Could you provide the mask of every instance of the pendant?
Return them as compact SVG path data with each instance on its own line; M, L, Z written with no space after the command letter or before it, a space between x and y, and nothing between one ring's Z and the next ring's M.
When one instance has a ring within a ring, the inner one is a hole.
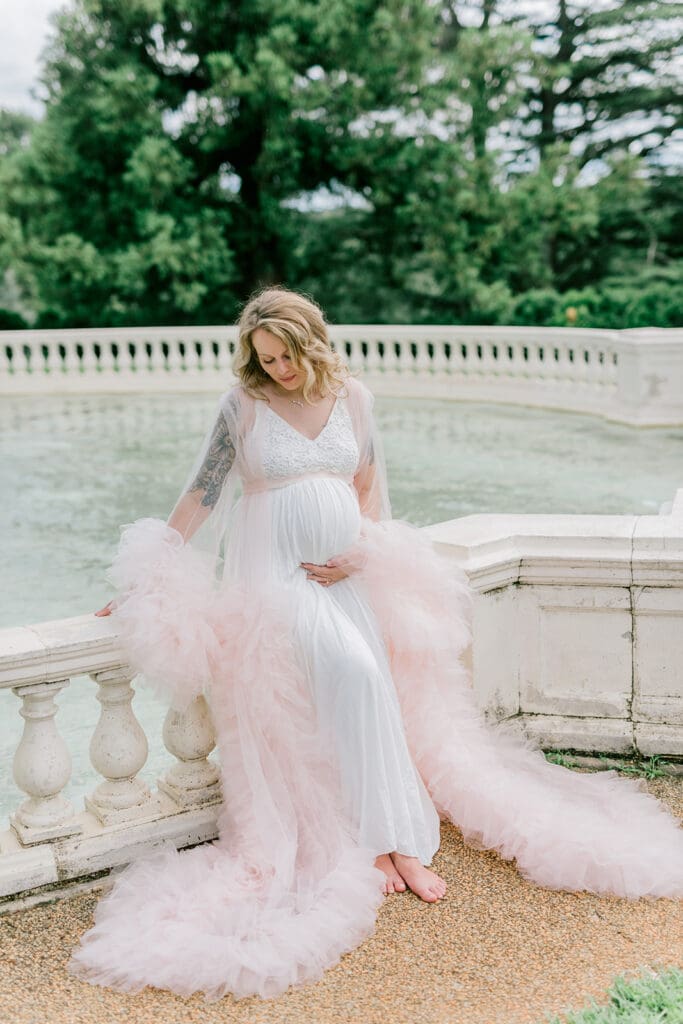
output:
M299 400L291 399L290 397L289 401L293 404L298 405L296 406L302 407L304 406L304 402Z

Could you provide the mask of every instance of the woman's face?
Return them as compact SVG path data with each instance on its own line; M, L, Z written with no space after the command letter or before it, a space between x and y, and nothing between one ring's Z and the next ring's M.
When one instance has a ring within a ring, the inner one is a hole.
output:
M306 378L305 371L297 370L293 363L292 358L285 343L264 328L257 328L252 335L252 343L262 368L274 382L289 391L293 391L303 386Z

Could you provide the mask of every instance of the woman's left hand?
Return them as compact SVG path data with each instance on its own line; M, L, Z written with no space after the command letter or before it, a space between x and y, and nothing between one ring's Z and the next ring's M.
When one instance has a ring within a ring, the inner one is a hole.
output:
M337 565L335 559L331 559L323 565L319 565L312 563L300 563L301 567L305 569L307 573L307 579L318 583L323 586L329 586L338 581L345 578L349 575L341 566Z

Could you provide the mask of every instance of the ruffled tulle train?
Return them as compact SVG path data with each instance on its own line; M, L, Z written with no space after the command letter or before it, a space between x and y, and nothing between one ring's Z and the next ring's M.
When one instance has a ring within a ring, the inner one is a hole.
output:
M620 778L614 770L586 775L549 763L536 744L523 738L510 724L488 725L478 710L461 657L466 642L469 595L465 576L441 557L407 524L394 522L366 525L364 538L348 559L355 564L383 630L413 756L439 812L459 827L469 845L495 850L507 859L514 859L522 875L536 884L554 889L587 891L629 897L683 897L683 830L662 804L646 791L644 781Z
M141 520L127 532L112 574L127 596L116 614L130 660L151 679L166 682L175 707L184 707L205 687L214 720L225 792L217 842L179 853L169 843L124 869L97 908L95 923L70 961L70 972L91 982L132 992L150 984L187 996L200 990L213 1000L227 993L273 997L293 985L312 981L372 932L385 878L374 866L374 854L358 845L350 822L345 818L333 760L321 744L307 685L292 642L289 609L273 590L245 593L235 586L217 591L206 576L206 563L171 530L156 520Z
M205 690L213 715L224 782L224 800L218 842L180 853L166 847L123 870L97 908L96 921L71 960L70 970L91 982L131 990L154 984L185 996L200 990L213 999L225 994L275 996L291 985L312 981L372 931L383 879L345 817L335 761L320 740L310 693L293 641L291 609L273 586L260 592L216 585L201 556L159 520L142 520L127 529L111 577L125 597L116 619L131 664L181 708ZM380 624L414 761L439 812L460 828L467 842L514 860L525 878L544 887L621 895L683 897L683 832L669 813L635 781L621 779L613 772L585 776L548 763L542 753L506 726L487 726L477 709L461 655L469 642L470 594L465 575L435 552L420 532L405 524L364 522L362 539L346 554L354 579Z

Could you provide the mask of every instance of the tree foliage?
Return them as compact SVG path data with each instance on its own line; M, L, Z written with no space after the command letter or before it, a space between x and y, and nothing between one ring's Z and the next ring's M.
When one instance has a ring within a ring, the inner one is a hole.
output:
M45 117L36 122L13 112L0 112L0 305L55 325L229 322L252 288L277 281L312 293L336 321L563 322L569 294L582 319L621 327L649 316L668 324L679 321L673 303L681 266L680 173L666 162L667 142L681 123L675 76L678 6L669 0L601 0L521 5L504 0L71 0L58 16L44 62Z

